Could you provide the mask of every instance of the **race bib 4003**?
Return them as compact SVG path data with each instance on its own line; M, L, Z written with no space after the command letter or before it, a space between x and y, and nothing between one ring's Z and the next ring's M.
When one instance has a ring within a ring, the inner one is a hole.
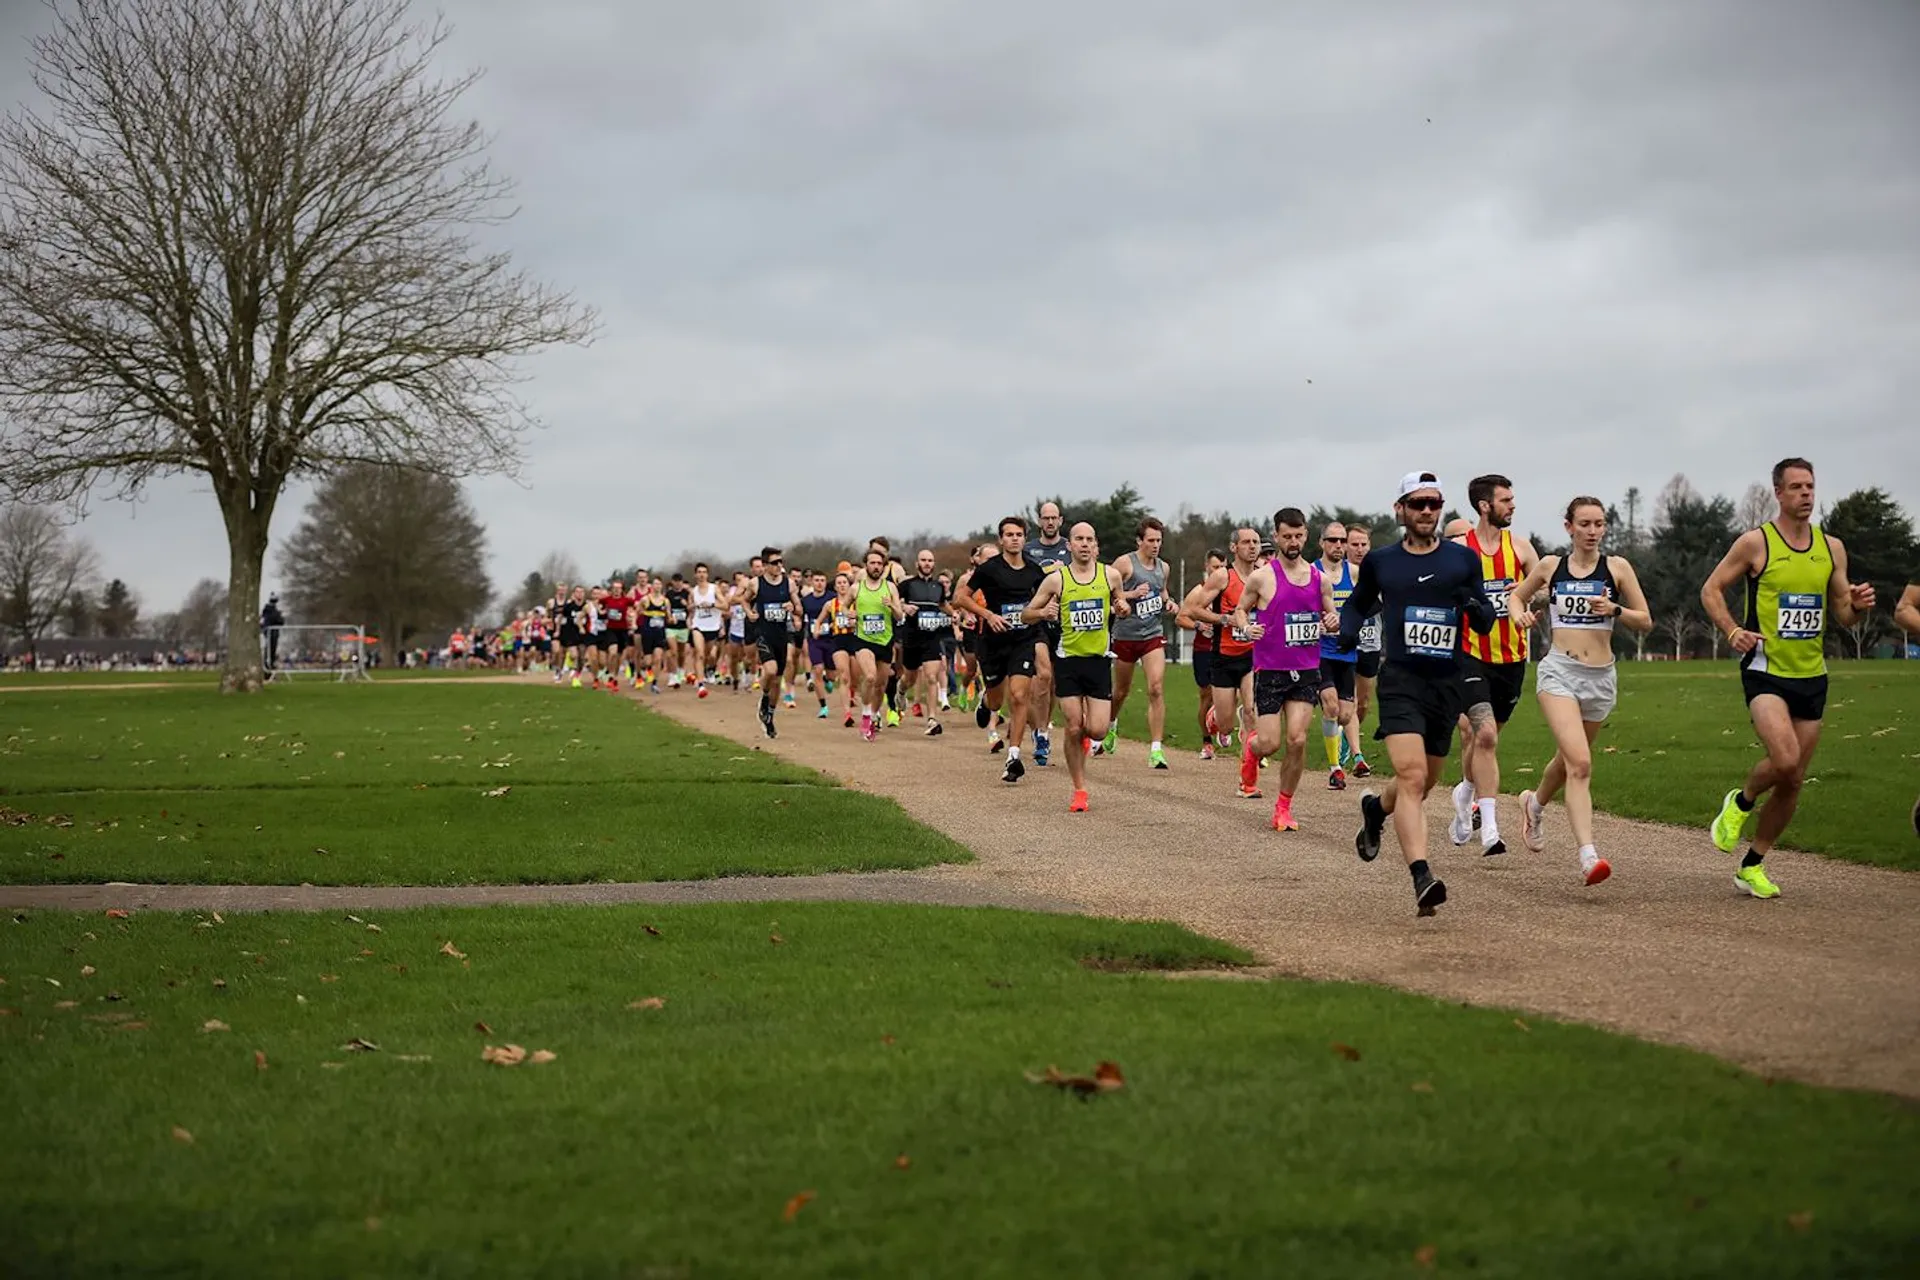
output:
M1800 640L1817 639L1824 634L1824 597L1809 593L1782 593L1778 596L1777 633L1782 640Z
M1077 599L1071 602L1068 621L1069 628L1076 632L1087 632L1096 631L1104 627L1105 615L1104 603L1098 599Z
M1458 637L1456 614L1454 609L1428 606L1408 606L1403 621L1403 647L1409 656L1443 658L1454 656Z

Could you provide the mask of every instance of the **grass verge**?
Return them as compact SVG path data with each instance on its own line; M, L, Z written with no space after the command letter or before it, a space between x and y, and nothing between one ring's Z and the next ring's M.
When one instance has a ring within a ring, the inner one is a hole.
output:
M20 1273L128 1270L201 1274L525 1274L1404 1275L1428 1265L1494 1276L1891 1274L1911 1259L1920 1117L1907 1103L1762 1081L1710 1058L1571 1026L1341 984L1184 982L1090 970L1087 956L1150 957L1163 968L1233 963L1235 951L1168 926L987 911L787 904L646 909L569 908L399 912L374 918L32 915L5 925L1 1094L14 1121L0 1175L0 1226ZM1120 1064L1127 1087L1084 1102L1023 1078L1052 1064L1083 1072L1104 1058ZM504 1068L481 1062L482 1045L511 1043L557 1054L552 1063Z

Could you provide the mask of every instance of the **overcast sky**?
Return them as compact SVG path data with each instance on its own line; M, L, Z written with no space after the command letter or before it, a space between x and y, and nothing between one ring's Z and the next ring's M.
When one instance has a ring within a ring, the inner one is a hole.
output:
M1813 457L1826 499L1878 482L1920 514L1920 5L1884 3L1281 3L683 0L447 0L449 70L486 68L465 107L497 135L495 158L521 185L510 241L522 264L601 309L599 342L535 360L525 394L547 427L529 440L523 482L474 482L500 587L558 548L595 570L697 547L728 554L808 536L976 528L1043 491L1101 495L1130 480L1160 512L1323 502L1383 507L1403 470L1436 468L1460 497L1471 474L1498 469L1516 478L1521 527L1556 533L1558 510L1573 493L1656 492L1675 471L1733 498L1788 452ZM171 608L196 576L225 573L224 535L205 485L159 485L139 507L99 506L86 524L108 572L134 583L150 609ZM26 93L21 37L48 25L38 5L2 3L5 98ZM278 515L282 539L299 519L299 494Z

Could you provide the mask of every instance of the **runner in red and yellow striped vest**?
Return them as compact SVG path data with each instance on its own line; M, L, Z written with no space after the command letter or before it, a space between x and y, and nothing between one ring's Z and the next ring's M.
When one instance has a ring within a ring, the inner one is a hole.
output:
M1515 540L1510 532L1515 506L1511 483L1505 476L1490 474L1474 478L1467 492L1478 521L1458 540L1480 559L1484 593L1494 603L1499 619L1487 635L1463 635L1462 675L1468 711L1462 722L1464 779L1453 791L1455 813L1449 830L1455 845L1470 841L1477 811L1484 855L1505 853L1496 818L1500 775L1497 753L1499 731L1519 704L1526 673L1527 635L1506 616L1506 597L1516 583L1524 580L1539 558L1528 539Z

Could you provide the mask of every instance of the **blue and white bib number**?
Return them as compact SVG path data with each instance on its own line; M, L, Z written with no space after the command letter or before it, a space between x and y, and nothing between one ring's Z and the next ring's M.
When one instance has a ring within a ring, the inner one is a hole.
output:
M950 624L949 618L944 614L937 611L922 611L916 615L918 627L921 631L934 632L946 629Z
M1515 584L1515 579L1507 577L1483 579L1482 587L1484 595L1499 610L1504 609L1507 596Z
M1022 617L1025 605L1015 603L1011 603L1000 606L1000 615L1010 629L1017 629L1027 626Z
M1405 609L1402 635L1403 647L1409 656L1432 658L1450 658L1454 655L1458 642L1457 614L1454 609L1428 606L1411 606Z
M1363 622L1359 635L1358 644L1359 651L1378 652L1381 647L1381 632L1379 615L1374 615Z
M1322 637L1321 621L1318 615L1310 612L1287 612L1283 618L1285 644L1289 647L1301 648L1318 646Z
M787 618L787 605L778 603L765 605L761 612L762 621L775 623L784 622Z
M1105 624L1105 610L1104 601L1097 599L1076 599L1070 603L1067 621L1068 630L1078 633L1094 632L1102 629Z
M1133 602L1133 615L1136 619L1145 620L1158 617L1164 609L1164 597L1156 591Z
M1808 640L1820 638L1824 633L1824 597L1808 593L1781 593L1778 597L1776 631L1781 640Z
M1564 580L1554 585L1553 606L1557 627L1605 627L1610 619L1596 614L1597 602L1607 597L1607 585L1604 581L1596 580Z
M859 618L859 631L862 636L879 636L886 633L888 619L886 614L862 614Z

